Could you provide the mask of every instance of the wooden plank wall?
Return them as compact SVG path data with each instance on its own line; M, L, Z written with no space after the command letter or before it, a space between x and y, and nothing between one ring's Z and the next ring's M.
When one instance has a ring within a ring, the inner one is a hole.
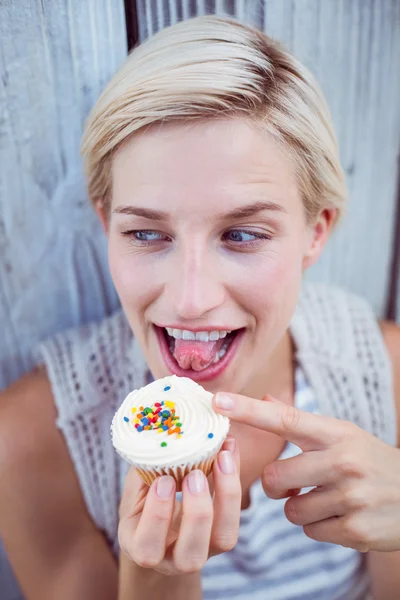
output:
M117 299L107 272L105 243L97 222L88 204L83 182L79 149L83 121L106 83L126 56L127 49L124 5L123 0L0 0L0 390L32 366L31 347L38 341L61 329L102 317L117 305ZM23 600L21 596L0 543L0 600Z
M391 278L399 279L399 272L392 271L396 215L396 161L400 146L400 2L396 0L266 0L262 1L230 0L198 0L164 1L137 0L137 8L139 39L144 39L166 25L192 16L209 13L229 14L260 27L268 34L280 40L314 72L326 95L336 127L350 195L348 215L332 239L320 261L308 274L308 279L335 283L366 297L380 316L387 315L389 289L398 287L391 284ZM397 317L400 323L400 299L397 308Z
M38 341L61 329L102 317L118 304L107 272L105 245L99 226L87 201L82 177L79 150L83 122L103 87L125 57L127 51L124 6L123 0L3 0L0 4L0 317L1 330L0 351L0 389L31 367L30 348Z

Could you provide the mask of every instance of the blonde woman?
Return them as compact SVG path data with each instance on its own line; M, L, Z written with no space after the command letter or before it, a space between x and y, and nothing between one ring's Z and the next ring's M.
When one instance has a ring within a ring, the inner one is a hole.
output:
M4 392L0 404L0 533L19 582L27 600L258 599L396 599L400 589L400 454L397 425L400 408L400 333L394 324L378 323L364 301L341 290L302 284L303 272L317 260L346 206L346 189L331 121L321 93L309 72L275 42L253 29L231 20L204 16L164 30L133 51L95 105L86 127L82 145L90 196L108 237L110 269L123 309L103 322L57 336L37 349L39 368ZM196 470L185 479L182 498L176 498L174 480L162 476L148 489L131 469L128 473L111 446L109 428L113 413L128 391L170 373L189 376L214 393L215 409L232 417L231 434L219 455L210 482Z

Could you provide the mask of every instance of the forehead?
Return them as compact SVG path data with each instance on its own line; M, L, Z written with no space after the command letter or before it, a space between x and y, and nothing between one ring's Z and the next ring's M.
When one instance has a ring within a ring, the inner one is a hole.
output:
M119 149L114 158L112 169L112 187L113 205L130 203L139 198L143 204L180 203L184 200L186 207L197 201L216 200L229 204L242 203L250 193L252 200L266 199L286 203L298 200L298 192L293 164L289 156L271 134L243 119L205 120L194 124L172 123L152 126L145 131L136 134Z

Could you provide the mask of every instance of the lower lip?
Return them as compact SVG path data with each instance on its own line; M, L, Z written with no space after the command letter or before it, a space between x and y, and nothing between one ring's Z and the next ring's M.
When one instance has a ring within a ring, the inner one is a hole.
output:
M182 369L170 353L163 331L159 327L155 327L156 335L157 335L162 355L165 363L170 372L180 377L187 377L198 382L203 381L209 381L218 377L228 366L234 357L244 332L243 330L236 334L227 351L223 358L201 371L197 371L190 369Z

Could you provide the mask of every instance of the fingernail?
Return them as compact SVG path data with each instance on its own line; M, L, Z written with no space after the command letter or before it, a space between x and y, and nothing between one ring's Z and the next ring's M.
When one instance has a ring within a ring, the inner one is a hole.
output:
M234 470L234 465L232 455L230 451L226 450L227 451L221 451L218 456L218 463L219 467L224 474L232 474Z
M230 396L226 394L222 393L217 393L215 397L215 403L217 407L225 410L229 410L233 408L234 404L233 398Z
M189 490L194 494L198 494L203 492L205 488L205 477L201 470L194 470L189 473L188 478L188 482Z
M174 486L174 481L172 477L170 476L163 476L158 479L157 486L157 493L159 497L161 497L166 498L171 496L173 492Z

